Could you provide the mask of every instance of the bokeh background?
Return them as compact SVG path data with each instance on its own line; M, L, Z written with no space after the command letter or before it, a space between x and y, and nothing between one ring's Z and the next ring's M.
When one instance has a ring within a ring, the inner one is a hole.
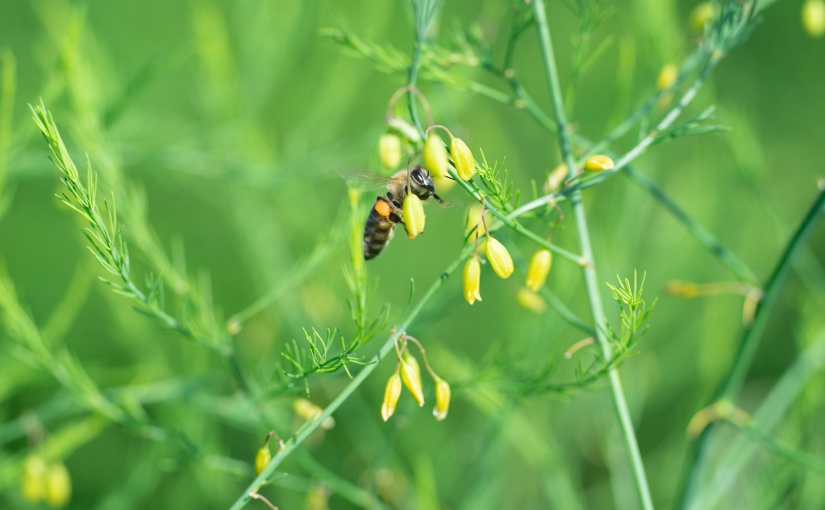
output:
M315 0L305 1L92 2L3 0L0 4L0 67L8 78L2 115L10 129L0 130L0 260L7 299L14 288L18 310L0 310L0 507L36 508L20 494L21 465L32 452L46 451L66 463L74 490L69 508L228 508L254 477L251 463L271 420L285 439L302 423L291 406L295 393L273 391L261 409L241 399L224 359L134 311L131 303L98 280L102 272L85 247L81 221L55 198L61 184L26 104L45 101L80 167L86 153L100 176L100 195L115 197L136 274L165 272L171 312L178 274L206 289L225 318L277 288L278 298L248 321L236 338L239 364L255 384L276 389L285 344L309 329L353 331L343 270L350 264L346 238L347 193L341 170L380 172L376 148L389 98L407 77L385 74L320 35L321 28L341 26L410 55L414 39L408 2ZM516 257L516 276L505 282L484 269L481 301L470 307L461 297L460 278L453 276L408 331L427 346L431 364L455 386L450 416L441 423L403 394L397 415L385 424L378 415L384 384L394 367L386 360L335 414L336 427L318 432L278 470L285 474L261 492L282 509L371 507L359 495L374 494L390 508L634 508L636 495L608 393L598 386L576 394L519 396L509 386L557 360L551 381L570 381L576 361L565 361L562 354L583 336L549 308L541 315L520 307L515 298L533 245L501 232ZM729 132L680 139L648 150L636 165L765 280L815 196L823 173L825 42L802 29L800 1L781 0L767 8L750 40L724 60L687 113L692 115L715 103L717 122L732 127ZM707 402L730 364L742 330L743 296L734 293L688 300L666 294L667 281L728 282L734 276L643 190L620 175L585 193L600 281L646 273L645 296L657 301L648 332L621 371L657 507L672 508L677 500L688 446L687 423ZM579 86L573 118L578 132L597 140L652 93L661 67L687 57L700 37L689 27L694 1L620 0L602 3L614 12L593 34L594 45L610 37L608 48ZM468 92L421 82L436 117L491 160L502 160L525 198L559 161L556 142L524 113ZM769 323L738 406L757 413L805 347L823 338L825 232L820 229L802 255ZM414 278L419 296L461 250L467 199L458 189L444 193L452 208L428 207L427 233L412 242L400 234L368 268L375 284L372 312L389 302L391 323L399 318ZM707 492L719 496L705 508L820 508L824 495L822 475L783 459L750 440L748 462L725 482L704 481ZM158 430L106 422L64 384L58 364L46 366L30 355L15 319L28 315L52 349L64 349L117 404L151 420ZM790 446L825 459L822 375L813 370L795 391L780 394L781 418L770 434ZM431 37L449 47L456 26L477 25L501 58L511 1L446 1ZM514 66L534 98L551 111L533 29L518 43ZM547 286L583 318L588 316L580 269L559 257ZM578 21L562 2L549 2L550 22L565 88ZM341 372L310 378L311 400L323 407L350 380ZM723 466L739 433L722 426L713 458ZM553 240L575 250L575 229L567 220ZM602 287L611 323L618 324L618 308ZM611 147L618 153L631 147L634 132ZM478 69L466 73L506 92ZM321 249L320 263L296 274ZM188 448L169 436L173 430L196 447ZM388 331L362 349L371 354Z

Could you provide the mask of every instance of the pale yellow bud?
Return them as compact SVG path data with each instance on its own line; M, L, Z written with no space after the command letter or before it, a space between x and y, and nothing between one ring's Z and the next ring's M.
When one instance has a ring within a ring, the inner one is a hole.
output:
M425 224L425 215L422 202L419 197L409 192L403 201L403 213L404 225L409 238L413 239L418 235L423 232Z
M24 498L30 502L36 502L45 499L45 486L46 464L40 457L34 456L30 456L25 461L23 468L23 472L21 490Z
M543 286L545 282L552 264L552 253L546 249L539 249L532 256L528 267L526 279L526 287L534 292L538 292Z
M539 314L545 311L546 307L546 303L542 297L534 292L526 288L521 288L517 293L516 300L520 306L534 313Z
M409 354L405 354L401 360L401 376L404 384L419 406L423 406L424 400L419 364L415 358Z
M386 120L388 126L399 133L408 140L414 144L420 143L421 139L420 133L417 128L403 119L396 117L388 117Z
M475 238L475 232L478 231L480 236L484 231L479 230L483 212L484 211L483 207L477 204L474 204L469 207L466 218L465 233L468 237L468 242L474 242Z
M512 275L514 269L514 265L511 257L506 247L496 239L488 236L485 248L487 258L493 269L500 278L505 279Z
M481 301L480 290L480 262L478 257L474 256L468 260L465 266L463 276L463 291L465 299L471 306L476 300Z
M678 281L667 281L666 288L666 292L671 295L686 298L696 298L699 294L699 287L697 284L693 283Z
M425 166L434 177L441 177L447 175L448 161L448 155L443 140L431 130L424 144L423 153L422 157Z
M266 467L270 463L271 459L271 453L267 445L264 445L257 451L254 464L255 468L256 475L259 475Z
M305 398L296 398L293 402L293 408L298 416L307 421L318 419L324 410ZM334 427L335 423L334 419L330 416L328 417L322 422L321 427L328 430Z
M703 33L705 25L712 20L716 13L716 9L712 3L712 2L707 1L699 4L691 11L690 18L690 26L693 31L697 33Z
M809 36L817 38L825 34L825 1L821 0L806 0L802 9L802 22L805 30Z
M600 154L589 157L585 160L584 169L590 172L598 172L612 169L614 167L614 163L612 159L605 155Z
M456 171L460 178L466 181L471 179L475 173L475 165L472 153L466 144L460 138L452 137L450 145L450 151Z
M567 164L561 163L550 172L544 186L544 193L550 193L560 188L568 176L568 169Z
M438 421L445 419L448 413L451 395L451 392L449 384L441 378L435 377L435 391L436 405L433 410L433 414Z
M657 90L663 90L667 89L673 85L678 77L678 67L671 63L669 63L662 67L657 78L657 85L656 83Z
M71 482L68 470L62 462L50 465L45 475L45 499L48 505L56 508L65 506L71 498Z
M402 390L402 381L397 369L396 372L392 375L388 381L385 389L384 398L381 407L381 415L383 420L386 421L393 415Z
M396 134L390 133L385 133L380 136L378 145L379 157L383 165L390 169L394 169L398 167L402 157L402 147L401 140Z

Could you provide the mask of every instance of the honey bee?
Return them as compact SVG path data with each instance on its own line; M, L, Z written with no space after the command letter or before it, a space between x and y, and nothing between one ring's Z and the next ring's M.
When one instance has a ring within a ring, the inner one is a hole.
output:
M399 223L403 224L402 205L409 191L419 197L422 201L427 200L431 196L442 205L447 204L436 194L432 177L427 169L419 165L410 170L406 169L398 172L388 179L386 186L387 191L386 195L377 197L376 201L365 223L363 244L364 250L364 259L369 260L379 255L392 237L395 225Z

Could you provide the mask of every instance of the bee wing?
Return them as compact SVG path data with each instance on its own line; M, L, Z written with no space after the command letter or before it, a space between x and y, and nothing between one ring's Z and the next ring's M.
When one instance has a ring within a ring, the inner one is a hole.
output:
M372 190L385 189L391 177L374 173L349 170L342 170L338 169L338 174L346 181L348 186L358 188L365 191L368 190Z

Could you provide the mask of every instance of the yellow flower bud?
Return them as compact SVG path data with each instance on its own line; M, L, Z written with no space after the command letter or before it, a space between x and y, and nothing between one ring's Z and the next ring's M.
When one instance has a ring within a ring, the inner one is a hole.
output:
M396 117L390 117L386 119L387 126L396 131L412 143L416 144L421 141L421 137L417 128L403 119Z
M546 249L539 249L532 256L528 267L526 281L526 287L532 291L537 292L542 288L544 284L552 264L552 253Z
M690 18L690 28L697 33L703 33L705 25L712 20L716 13L716 9L712 3L713 2L706 1L699 4L691 11Z
M671 295L686 298L696 298L699 294L699 287L697 284L693 283L678 281L667 281L666 288L666 292Z
M417 360L412 356L405 353L401 360L401 376L404 384L413 397L420 406L423 406L424 400L419 366Z
M402 156L402 149L401 140L396 134L390 133L385 133L380 136L378 148L379 152L379 157L383 165L390 169L395 169L400 163Z
M471 306L476 300L481 301L480 290L480 262L478 257L474 256L469 259L465 265L463 276L463 291L465 299Z
M381 406L381 415L383 420L386 421L392 416L396 408L397 403L401 393L402 387L402 381L397 369L396 371L389 379L385 388L384 399Z
M450 151L456 171L460 178L466 181L471 179L475 173L475 167L474 158L469 148L460 138L452 137L450 145Z
M612 159L605 155L600 154L589 157L585 160L584 169L590 172L598 172L611 169L614 167L614 163Z
M23 469L23 474L21 488L24 498L30 502L35 502L43 500L45 496L45 485L46 465L40 457L34 456L30 456L25 461Z
M409 192L403 201L403 213L404 225L409 238L413 239L418 235L423 232L425 224L425 215L422 202L419 197Z
M546 307L546 303L542 297L534 292L526 288L521 288L516 295L516 300L520 306L534 313L539 314L545 311Z
M802 22L805 30L809 36L817 38L825 34L825 1L821 0L806 0L803 5L802 14Z
M314 420L318 418L322 414L323 410L312 402L304 398L296 398L293 402L293 409L299 417L307 421ZM321 427L328 430L334 427L335 423L334 419L330 416L328 417L322 422Z
M657 90L664 90L669 88L675 83L678 76L678 67L671 63L669 63L662 67L657 78L657 85L656 83Z
M423 153L423 161L425 166L435 178L447 175L448 162L448 158L446 149L442 139L431 130L424 144Z
M267 445L265 444L257 451L254 464L255 468L256 475L259 475L266 467L270 463L271 459L271 453Z
M506 247L496 239L488 236L485 248L487 258L493 269L500 278L505 279L512 275L514 269L514 265L511 257Z
M544 186L544 193L550 193L560 188L564 182L568 175L568 169L567 164L561 163L550 172Z
M65 506L71 498L71 483L69 473L62 461L50 466L46 472L45 477L45 499L49 506L57 508Z
M449 408L451 393L449 384L443 379L436 377L435 380L435 391L436 405L433 410L433 414L438 421L444 420L446 418Z

